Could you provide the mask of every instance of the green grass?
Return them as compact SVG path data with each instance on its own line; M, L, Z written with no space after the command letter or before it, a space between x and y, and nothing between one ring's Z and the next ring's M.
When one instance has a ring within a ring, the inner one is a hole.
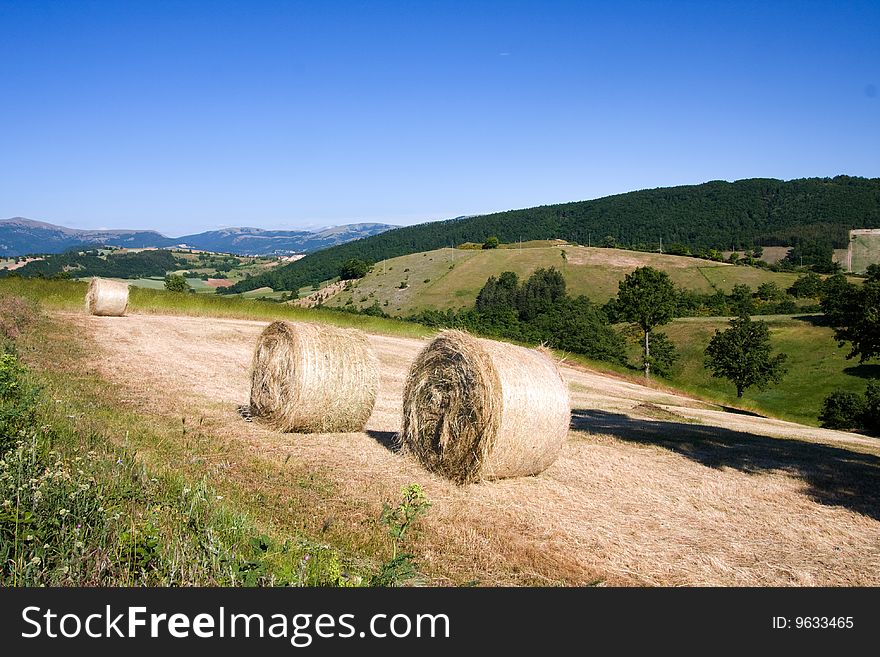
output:
M763 282L774 282L785 290L797 279L797 274L773 272L750 267L726 265L695 258L609 249L590 248L565 245L547 246L548 242L528 243L528 248L502 248L490 250L465 250L448 248L403 256L378 263L366 277L355 283L354 289L338 294L327 305L365 307L377 302L390 315L404 315L426 309L459 309L472 306L478 293L488 278L511 270L524 279L540 267L555 267L563 272L571 295L584 295L601 304L616 295L619 282L636 267L649 265L667 272L677 286L706 293L719 289L728 293L735 284L746 284L755 289ZM407 288L400 289L401 282L406 282Z
M156 290L165 290L164 278L157 278L119 279L120 278L111 279L127 283L132 286L142 288ZM187 282L194 291L198 293L215 293L214 288L210 287L202 280L198 278L186 278ZM88 279L81 279L87 282Z
M869 364L859 366L857 362L845 359L847 348L838 348L831 328L815 325L809 318L799 319L789 316L756 317L770 325L774 351L788 354L787 366L788 372L781 382L763 391L754 388L747 390L742 399L737 399L733 385L724 379L713 378L703 365L703 353L716 329L724 330L728 324L727 318L687 318L679 319L660 329L667 334L677 347L680 358L667 382L674 387L728 405L750 409L773 416L815 426L824 398L836 389L863 393L869 376L880 377L880 366ZM638 349L634 344L631 351L631 361L638 362Z
M880 252L880 234L860 234L851 238L852 258L852 271L861 273L865 272L870 264L876 264L878 261L878 252Z

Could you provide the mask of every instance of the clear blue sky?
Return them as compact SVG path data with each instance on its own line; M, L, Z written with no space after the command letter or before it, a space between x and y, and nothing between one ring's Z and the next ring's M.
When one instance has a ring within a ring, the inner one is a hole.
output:
M642 188L751 177L880 176L880 2L374 2L165 2L0 0L0 218L19 215L78 227L149 227L174 235L225 225L312 227L358 221L405 223L595 197Z

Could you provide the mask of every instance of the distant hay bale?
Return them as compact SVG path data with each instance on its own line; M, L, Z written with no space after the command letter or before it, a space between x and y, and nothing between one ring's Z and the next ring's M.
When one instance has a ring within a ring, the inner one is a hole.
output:
M372 413L378 388L378 366L376 356L364 333L356 329L346 330L325 325L276 321L267 327L260 336L254 353L250 404L252 417L279 431L303 433L319 433L361 431Z
M459 483L538 474L551 465L558 456L569 428L570 412L568 388L556 364L546 353L505 343L476 338L461 331L445 331L420 353L411 367L404 390L402 443L407 450L415 454L428 469Z
M104 316L123 316L127 308L129 293L129 287L127 283L104 279L95 277L91 280L86 297L86 304L88 312L93 315Z

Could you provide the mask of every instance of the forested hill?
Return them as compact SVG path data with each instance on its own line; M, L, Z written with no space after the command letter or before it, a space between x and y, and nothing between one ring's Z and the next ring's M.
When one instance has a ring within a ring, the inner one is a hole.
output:
M643 190L593 200L543 206L405 227L317 252L289 265L243 281L226 290L238 292L265 286L292 291L336 276L342 262L355 257L375 263L383 259L468 242L481 242L491 234L503 241L560 238L584 244L612 244L632 248L656 248L661 238L664 245L681 244L695 251L706 249L743 249L751 246L792 245L799 240L822 239L838 247L846 247L848 229L880 227L880 178L836 177L784 181L773 179L749 179L733 182L715 181L697 185Z

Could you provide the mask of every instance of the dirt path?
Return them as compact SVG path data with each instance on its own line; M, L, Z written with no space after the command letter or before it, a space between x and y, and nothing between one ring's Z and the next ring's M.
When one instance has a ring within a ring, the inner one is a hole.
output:
M420 482L433 503L419 547L419 561L438 582L460 583L474 579L493 584L539 581L580 584L597 581L613 584L712 585L880 585L880 460L877 440L769 419L720 411L702 402L579 369L562 367L572 391L572 428L561 458L541 476L458 487L425 472L419 464L389 447L400 424L402 387L407 368L425 342L397 337L370 336L382 364L380 396L365 433L297 436L275 433L243 420L236 409L248 401L250 356L263 322L143 315L110 319L65 313L62 319L93 339L105 356L101 374L118 385L147 412L178 415L195 406L207 419L207 430L237 446L246 457L281 466L291 458L330 479L334 491L314 513L318 523L327 516L356 532L377 515L383 501L396 498L401 485ZM274 496L296 495L280 484L269 489Z

